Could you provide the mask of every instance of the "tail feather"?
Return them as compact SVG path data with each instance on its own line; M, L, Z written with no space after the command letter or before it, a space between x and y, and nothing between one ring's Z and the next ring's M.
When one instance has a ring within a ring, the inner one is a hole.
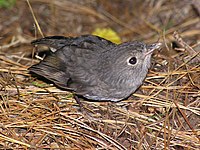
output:
M39 75L40 76L44 77L49 80L53 82L58 86L62 88L67 88L68 86L69 74L67 74L65 70L65 66L64 66L60 63L61 62L55 59L59 59L58 58L54 56L48 56L42 61L38 64L34 65L29 68L29 72L30 71L34 73Z

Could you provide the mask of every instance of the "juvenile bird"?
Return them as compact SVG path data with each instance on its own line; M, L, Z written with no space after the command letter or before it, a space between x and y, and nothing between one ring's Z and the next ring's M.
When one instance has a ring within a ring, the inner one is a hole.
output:
M136 41L123 43L118 45L113 43L112 42L100 37L91 35L83 35L85 36L75 37L76 38L71 37L55 36L47 37L36 40L31 43L37 45L45 45L54 49L54 50L39 63L29 68L30 71L41 76L42 76L51 81L60 88L74 91L78 95L82 96L88 99L95 101L111 101L116 102L122 100L126 98L136 91L137 89L142 83L146 76L151 63L150 61L153 50L160 48L161 43L156 43L148 45L142 42Z

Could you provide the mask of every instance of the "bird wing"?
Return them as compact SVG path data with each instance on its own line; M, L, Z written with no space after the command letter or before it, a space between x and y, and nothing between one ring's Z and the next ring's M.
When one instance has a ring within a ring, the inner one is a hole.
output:
M109 49L115 45L115 44L105 39L96 36L88 35L75 38L58 36L47 37L33 41L32 44L37 45L42 44L56 49L56 51L51 53L47 56L38 64L34 65L29 68L30 71L44 77L49 80L54 82L58 86L62 88L72 89L81 93L86 93L89 87L97 85L97 76L95 70L98 68L97 63L101 52Z
M82 35L84 36L77 37L73 37L55 36L51 36L35 40L31 42L31 44L36 45L44 45L57 49L57 50L63 48L61 47L69 46L73 45L82 48L91 48L95 46L97 46L103 48L108 48L113 46L117 44L112 43L112 42L98 36L90 35Z

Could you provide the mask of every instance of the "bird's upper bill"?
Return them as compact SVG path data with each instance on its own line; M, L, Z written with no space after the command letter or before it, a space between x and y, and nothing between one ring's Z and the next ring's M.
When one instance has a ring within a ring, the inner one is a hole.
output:
M145 56L150 55L148 54L152 54L155 49L159 49L161 47L162 43L156 43L148 45L147 46L147 53L146 51Z

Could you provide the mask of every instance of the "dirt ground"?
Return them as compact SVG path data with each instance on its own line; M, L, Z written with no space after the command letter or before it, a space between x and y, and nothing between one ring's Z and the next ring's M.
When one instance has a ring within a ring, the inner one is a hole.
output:
M200 148L200 0L194 0L108 0L29 0L30 7L26 0L17 0L13 7L7 8L4 7L0 8L0 149L112 149L130 149L149 150L153 149L188 150L196 150ZM137 40L143 41L149 43L158 41L163 43L162 49L155 52L152 59L152 66L143 85L132 96L127 99L117 103L105 102L92 102L81 100L87 113L83 113L74 99L72 93L57 88L52 84L42 79L32 76L27 69L32 65L40 61L34 54L44 55L42 50L34 48L30 43L34 39L44 36L58 35L67 36L78 36L86 34L91 34L96 28L110 28L118 34L123 42ZM37 27L36 20L39 24L40 28Z

